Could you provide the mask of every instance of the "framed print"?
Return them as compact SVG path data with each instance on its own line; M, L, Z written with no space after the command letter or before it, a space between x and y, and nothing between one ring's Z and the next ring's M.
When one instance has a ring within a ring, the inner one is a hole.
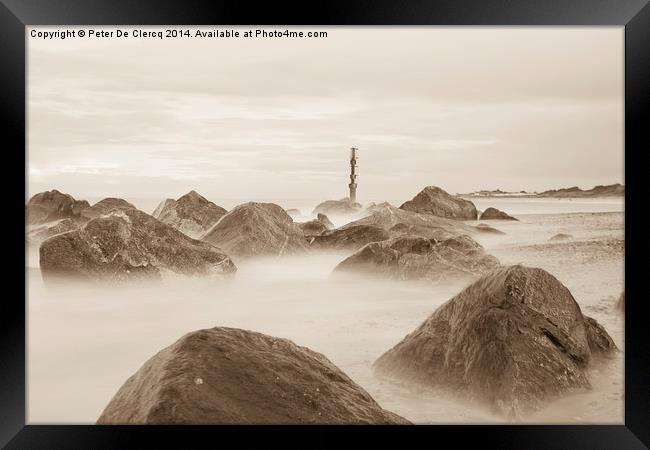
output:
M24 164L24 247L15 249L25 260L24 276L6 276L19 290L4 302L1 439L6 448L139 448L155 439L176 448L230 436L239 439L318 439L321 446L353 434L385 440L444 439L462 447L529 448L646 448L650 444L646 306L641 292L647 239L641 216L646 189L642 175L648 104L650 6L640 0L590 2L335 2L281 6L199 2L3 1L0 43L3 53L3 114L12 169Z

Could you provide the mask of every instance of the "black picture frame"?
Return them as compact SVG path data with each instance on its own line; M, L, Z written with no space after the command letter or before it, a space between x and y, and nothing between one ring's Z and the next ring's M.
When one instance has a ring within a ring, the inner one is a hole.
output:
M64 426L26 425L25 306L26 285L24 277L6 272L5 281L17 288L14 295L7 294L2 301L0 351L0 444L16 449L111 448L152 447L153 442L188 449L196 438L213 446L224 443L227 435L237 433L238 447L263 435L265 439L281 439L316 447L335 445L348 437L375 438L398 445L406 438L443 445L452 441L454 447L481 445L490 448L534 449L577 448L602 449L633 449L650 447L650 392L648 388L650 352L647 321L648 301L643 295L644 263L649 247L643 212L648 191L644 173L644 151L649 149L647 135L650 93L650 7L647 0L414 0L398 2L389 0L288 2L284 3L213 2L197 0L0 0L1 103L6 171L25 175L19 169L22 162L26 169L25 94L26 82L25 27L33 25L245 25L414 25L625 26L625 289L626 293L625 425L544 425L478 425L399 427L332 427L92 426ZM24 214L25 202L21 203L14 182L5 181L12 213L4 223L19 222L13 214ZM9 224L3 249L26 256L17 225ZM7 259L6 270L21 270L12 257Z

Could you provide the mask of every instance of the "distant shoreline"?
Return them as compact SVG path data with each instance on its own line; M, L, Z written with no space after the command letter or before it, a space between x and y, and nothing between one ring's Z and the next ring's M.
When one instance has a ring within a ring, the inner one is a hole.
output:
M456 194L460 197L467 198L619 198L625 196L625 186L619 183L610 185L599 185L587 190L583 190L576 186L565 188L549 190L538 193L534 192L521 191L517 192L506 192L499 189L495 190L484 190L462 194Z
M483 194L457 194L458 197L465 198L499 198L532 199L620 199L624 198L624 194L618 195L614 195L574 196L560 195L554 196L550 195L528 194L495 194L491 195Z

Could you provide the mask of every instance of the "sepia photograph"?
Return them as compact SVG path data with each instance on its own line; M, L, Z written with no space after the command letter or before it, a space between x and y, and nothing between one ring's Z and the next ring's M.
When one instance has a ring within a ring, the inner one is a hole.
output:
M401 26L27 26L26 30L25 358L26 424L273 424L362 425L515 424L623 424L625 419L625 29L620 26L579 27Z

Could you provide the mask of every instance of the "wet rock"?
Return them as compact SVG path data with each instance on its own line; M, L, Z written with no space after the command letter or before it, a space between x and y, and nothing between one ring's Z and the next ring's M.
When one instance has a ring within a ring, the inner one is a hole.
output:
M320 213L334 215L344 215L357 214L362 210L362 206L358 203L351 202L348 198L345 198L340 200L328 200L321 203L314 208L313 213L314 214Z
M615 345L604 329L593 320L583 315L577 303L567 288L545 270L518 265L499 268L475 282L436 310L424 323L376 361L374 367L376 374L418 384L452 389L472 399L484 402L503 415L513 417L538 408L546 402L576 389L584 389L590 386L586 371L594 354L606 354L615 351Z
M407 424L406 420L380 407L370 396L324 356L287 340L245 330L220 327L189 333L151 358L125 382L101 414L97 424Z
M345 225L340 229L345 229L361 225L367 225L379 227L389 232L390 236L394 237L406 235L418 236L430 238L443 239L449 238L463 234L471 235L477 232L475 228L459 221L440 217L429 214L421 214L397 208L389 204L381 204L374 207L369 215Z
M303 232L306 237L311 237L318 236L327 231L327 226L320 221L315 219L308 222L297 224Z
M519 220L504 212L492 207L488 207L480 216L480 220Z
M303 230L304 235L308 238L310 238L321 235L335 226L332 223L326 215L318 212L317 218L313 220L303 223L298 223L299 227Z
M215 277L219 278L234 273L236 268L231 259L218 248L208 243L194 240L143 212L132 208L116 210L91 220L76 230L51 237L42 243L39 251L40 267L45 280L67 277L89 280L119 281L144 278L157 278L167 273Z
M482 247L471 238L463 235L442 240L430 239L421 237L405 236L368 244L337 265L335 272L344 272L370 275L403 280L426 280L436 282L442 282L457 278L476 277L486 273L498 266L498 260L492 256L485 253Z
M326 231L319 236L315 236L311 241L311 246L323 250L356 250L371 242L382 241L390 238L390 233L380 227L369 225L356 225L334 230Z
M109 213L115 211L130 209L136 209L134 205L123 199L117 198L112 198L108 197L96 203L91 207L83 210L82 215L85 219L90 220Z
M317 213L317 220L324 224L328 230L334 229L335 227L334 225L327 216L327 215L321 213Z
M156 209L153 214L154 217L182 232L192 238L199 239L227 213L227 210L219 206L208 200L193 190L178 199L179 200L168 199L161 203Z
M477 220L477 211L474 204L470 201L459 197L450 195L445 191L435 186L427 186L411 200L406 202L400 206L400 209L425 214L430 214L435 216L459 220Z
M29 225L40 224L65 219L78 219L82 211L90 206L88 202L84 200L75 200L71 195L62 193L57 190L52 190L36 194L30 198L26 206L26 223Z
M63 233L77 229L85 223L85 220L78 218L67 218L50 222L34 227L27 232L27 241L34 243L40 243L50 237Z
M202 240L216 245L232 257L245 258L255 256L278 256L304 253L308 251L308 243L301 229L281 207L275 204L249 202L236 207L224 216L203 236Z

